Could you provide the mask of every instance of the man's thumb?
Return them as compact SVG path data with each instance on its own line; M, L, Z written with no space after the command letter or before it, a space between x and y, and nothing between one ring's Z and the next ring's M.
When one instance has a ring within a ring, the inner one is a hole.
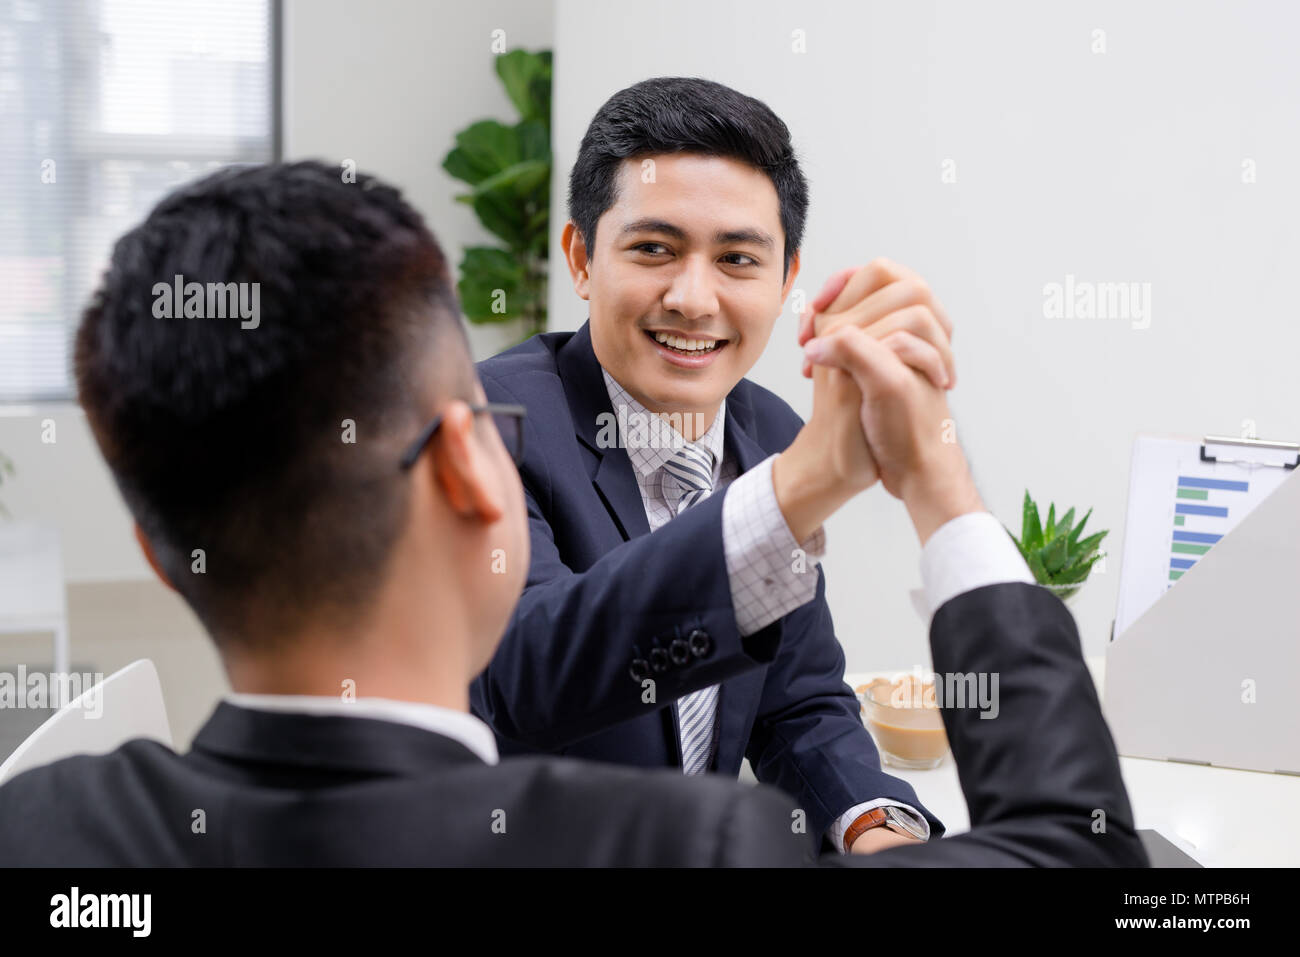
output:
M901 362L890 348L856 326L848 325L838 328L830 334L812 339L805 346L805 354L814 364L838 368L850 374L865 396L871 384L889 381L904 369Z

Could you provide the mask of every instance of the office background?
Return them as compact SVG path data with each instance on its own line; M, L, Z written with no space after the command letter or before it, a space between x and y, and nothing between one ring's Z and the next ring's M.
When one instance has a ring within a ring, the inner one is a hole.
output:
M959 382L951 406L987 507L1018 531L1022 494L1094 511L1090 526L1109 528L1110 558L1073 603L1087 655L1104 648L1117 593L1132 438L1139 432L1237 434L1249 419L1261 437L1298 440L1300 409L1292 396L1300 338L1292 297L1300 187L1300 72L1293 61L1300 9L1282 2L1016 3L680 2L460 2L284 0L282 24L282 141L284 158L347 159L402 186L456 259L462 246L489 240L439 165L456 131L482 116L514 117L490 67L490 32L504 29L509 47L555 50L551 329L575 329L586 317L585 304L573 293L559 248L568 172L589 117L612 92L649 75L701 75L765 100L790 126L813 190L798 290L811 298L829 273L883 254L913 267L929 279L954 320ZM142 655L159 663L177 745L184 747L223 685L219 667L188 612L152 581L130 533L130 522L75 405L57 403L0 408L0 445L20 470L1 496L12 514L59 527L68 582L73 661L106 672ZM878 487L836 515L829 525L828 594L851 672L926 665L925 629L906 593L919 584L919 547L902 507ZM1044 285L1075 282L1150 284L1149 317L1052 319L1045 316ZM799 377L795 310L788 306L753 377L808 414L812 387ZM47 661L48 639L35 637L0 644L2 661ZM473 345L479 358L510 342L511 330L474 328ZM56 421L58 442L41 442L43 420Z

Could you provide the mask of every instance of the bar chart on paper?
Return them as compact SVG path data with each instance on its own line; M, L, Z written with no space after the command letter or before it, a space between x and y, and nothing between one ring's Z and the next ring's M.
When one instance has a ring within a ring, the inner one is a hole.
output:
M1237 523L1293 473L1273 465L1201 461L1200 441L1139 436L1134 446L1119 595L1114 632L1116 638L1213 548Z

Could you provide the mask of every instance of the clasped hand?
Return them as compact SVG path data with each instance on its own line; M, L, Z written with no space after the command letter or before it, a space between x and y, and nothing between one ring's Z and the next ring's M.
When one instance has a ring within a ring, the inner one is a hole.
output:
M830 278L800 319L799 344L805 347L804 374L814 379L814 410L809 426L824 437L828 466L852 488L859 491L880 479L889 493L902 499L910 481L956 463L960 455L945 394L957 381L951 344L952 322L927 285L913 270L880 258L863 267L845 269Z

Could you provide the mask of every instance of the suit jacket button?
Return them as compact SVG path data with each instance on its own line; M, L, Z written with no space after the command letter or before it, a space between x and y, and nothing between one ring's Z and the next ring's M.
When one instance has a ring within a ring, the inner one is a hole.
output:
M655 647L650 651L649 656L650 665L653 671L657 673L661 673L667 670L669 666L669 657L667 652L661 647Z
M633 680L639 683L649 677L650 671L649 663L643 658L638 658L633 660L629 672Z
M690 648L688 642L681 638L676 638L670 643L669 653L673 663L678 666L685 665L690 659Z
M703 658L710 654L712 647L712 641L707 632L701 629L694 629L689 634L688 639L690 651L698 658Z

